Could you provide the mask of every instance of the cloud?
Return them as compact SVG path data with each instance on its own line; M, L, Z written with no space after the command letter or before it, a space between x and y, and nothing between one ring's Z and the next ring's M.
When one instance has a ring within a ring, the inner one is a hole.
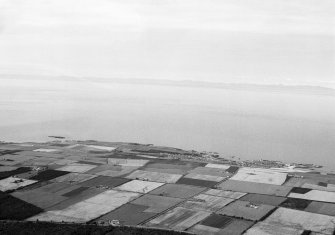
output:
M6 3L9 15L21 11L15 17L19 18L21 26L42 28L49 27L61 27L65 28L86 26L88 30L94 27L104 27L109 30L143 30L155 28L179 28L201 30L220 30L251 31L270 33L286 33L290 32L334 34L334 1L330 0L317 1L313 0L293 0L289 1L275 0L210 0L206 1L198 0L184 0L180 1L172 0L151 1L147 0L83 0L79 2L75 0L32 0L28 1L20 0L13 0Z
M28 67L32 64L42 70L46 68L63 73L97 76L152 77L177 78L194 77L224 79L229 78L250 77L262 79L318 79L322 77L329 80L334 76L334 30L335 16L334 7L335 1L330 0L205 0L43 0L0 0L0 26L2 30L0 37L0 67Z

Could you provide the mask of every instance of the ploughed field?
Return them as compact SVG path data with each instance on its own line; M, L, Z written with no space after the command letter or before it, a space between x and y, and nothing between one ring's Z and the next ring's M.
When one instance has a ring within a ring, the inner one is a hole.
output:
M117 143L90 141L72 141L63 140L44 143L0 143L0 220L8 221L47 222L70 224L107 225L121 226L125 225L181 231L197 234L306 234L333 234L335 229L335 175L311 169L301 169L292 167L278 168L255 168L201 161L197 158L191 158L198 152L165 147L128 143Z

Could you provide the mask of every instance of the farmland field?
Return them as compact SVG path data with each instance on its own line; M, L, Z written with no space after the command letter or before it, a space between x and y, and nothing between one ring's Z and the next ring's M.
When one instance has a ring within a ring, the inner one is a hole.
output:
M335 174L320 173L315 169L278 167L272 168L246 167L235 160L230 166L224 158L224 165L217 159L207 160L199 152L130 143L62 140L43 143L20 144L14 143L0 143L0 151L8 149L13 150L14 156L8 155L10 165L0 166L0 205L0 218L6 220L20 220L30 226L39 226L36 221L54 222L58 225L64 225L68 223L97 225L105 227L112 222L122 225L162 228L171 231L184 231L200 235L241 234L259 235L271 230L271 234L300 234L309 231L330 235L335 229L334 213L335 207L331 183L335 182ZM152 154L156 156L143 158ZM91 145L95 146L93 151Z

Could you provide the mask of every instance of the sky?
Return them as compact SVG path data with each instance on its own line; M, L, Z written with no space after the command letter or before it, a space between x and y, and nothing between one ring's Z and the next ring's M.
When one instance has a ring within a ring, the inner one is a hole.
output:
M138 78L248 83L319 85L335 87L335 0L143 0L0 0L0 73L9 74L62 75L80 77Z

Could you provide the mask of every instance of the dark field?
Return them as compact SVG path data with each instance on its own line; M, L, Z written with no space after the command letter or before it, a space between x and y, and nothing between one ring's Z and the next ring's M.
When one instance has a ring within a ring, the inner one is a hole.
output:
M233 221L233 218L226 216L215 214L213 214L205 219L201 224L204 225L217 228L222 228L226 226L228 224Z
M73 190L67 193L63 194L63 196L67 197L71 197L79 194L84 191L88 189L88 187L80 187L78 188Z
M285 197L281 197L269 195L255 194L248 194L239 199L245 201L247 201L257 204L263 204L277 206L279 205L287 199Z
M232 167L229 167L226 171L232 174L234 174L238 171L239 167L235 166L230 166Z
M312 202L309 200L294 198L289 198L283 202L283 203L279 206L288 208L292 209L303 210Z
M5 154L10 154L15 155L15 153L23 151L24 150L8 150L0 149L0 156L7 155Z
M0 220L22 220L37 214L43 211L42 209L26 202L9 195L2 193L0 195Z
M87 199L105 191L104 189L90 188L83 191L79 192L75 195L68 199L63 201L58 204L57 204L52 207L48 208L50 210L61 210L74 204Z
M28 190L22 189L23 190L13 192L11 195L26 202L41 208L45 209L67 199L66 197L49 192L37 188L37 189Z
M313 189L306 188L294 187L291 191L291 193L296 193L303 194L307 193Z
M331 203L319 202L313 201L306 207L305 211L311 212L314 213L324 214L326 215L335 216L335 204Z
M0 172L0 179L2 179L12 176L19 174L25 173L30 171L32 169L29 167L21 167L15 170L10 171Z
M137 225L143 222L156 215L156 213L144 212L144 211L150 207L142 205L127 204L111 212L110 212L95 220L96 222L99 221L118 220L121 224L126 225Z
M103 176L99 176L92 179L85 181L80 185L88 187L93 187L101 185L109 187L116 187L129 181L130 181L129 179L113 177Z
M206 187L212 187L218 183L219 182L211 181L203 180L187 178L184 177L180 179L175 183L178 184L182 184L195 186Z
M192 197L197 194L207 189L202 187L197 187L189 185L173 184L166 184L162 186L148 193L150 193L151 194L163 196L181 198L185 199L188 198Z
M40 172L40 173L30 179L41 181L47 181L58 177L70 173L70 172L54 170L47 170Z

